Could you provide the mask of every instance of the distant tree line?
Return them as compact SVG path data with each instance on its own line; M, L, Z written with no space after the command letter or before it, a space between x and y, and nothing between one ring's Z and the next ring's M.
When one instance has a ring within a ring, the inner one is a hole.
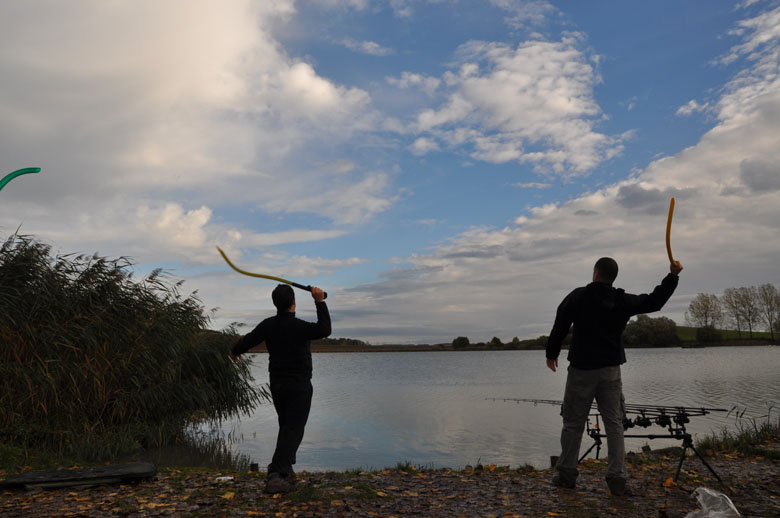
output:
M720 297L713 294L699 293L691 302L685 315L686 323L697 328L697 339L703 338L699 341L711 341L718 338L716 328L735 329L741 338L743 331L747 331L749 338L753 338L753 331L764 330L769 331L771 339L775 340L775 333L780 333L780 290L772 284L764 284L756 287L727 288Z
M486 342L478 342L474 343L470 342L469 338L464 336L459 336L452 341L452 347L456 350L464 350L468 349L472 350L479 349L502 350L520 350L543 349L547 346L548 336L542 335L533 339L520 340L517 336L510 341L505 343L498 337L494 337L490 340ZM566 344L570 343L570 336L563 342Z
M311 342L316 345L333 346L369 346L369 343L361 340L348 338L325 338Z

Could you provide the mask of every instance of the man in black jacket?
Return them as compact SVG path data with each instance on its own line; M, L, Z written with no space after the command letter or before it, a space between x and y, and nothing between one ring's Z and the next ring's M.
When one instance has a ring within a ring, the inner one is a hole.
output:
M311 383L312 363L310 340L324 338L331 334L331 322L323 291L315 286L311 290L317 311L317 323L311 323L295 318L296 305L293 289L288 285L282 284L273 289L272 298L278 314L264 320L252 331L240 339L232 348L231 355L235 358L265 341L269 356L270 389L279 424L279 429L275 451L268 469L267 492L278 493L290 490L295 480L293 465L296 461L296 453L304 434L304 429L309 415L313 390Z
M572 488L576 486L578 456L585 424L595 397L606 430L609 459L606 480L612 494L621 495L626 493L625 453L623 431L624 406L620 366L626 361L621 335L630 317L660 310L672 295L678 283L678 275L683 268L679 262L670 264L670 272L650 294L632 295L612 286L618 272L616 260L606 257L598 260L594 266L592 282L571 292L559 305L546 350L546 364L552 371L556 371L562 342L573 323L573 337L567 358L570 362L561 413L563 420L561 439L562 450L552 482L555 486Z

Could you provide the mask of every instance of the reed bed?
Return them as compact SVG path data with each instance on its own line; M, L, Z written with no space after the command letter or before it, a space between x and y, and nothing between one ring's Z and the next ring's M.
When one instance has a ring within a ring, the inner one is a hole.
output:
M0 246L0 443L26 448L44 449L64 455L101 461L143 448L157 447L179 441L194 421L215 422L249 412L265 398L262 389L253 387L247 363L230 360L228 353L234 337L206 330L208 319L196 294L184 296L180 293L181 282L172 282L160 269L140 280L133 279L131 261L126 258L109 259L95 255L52 255L51 248L29 236L13 234Z

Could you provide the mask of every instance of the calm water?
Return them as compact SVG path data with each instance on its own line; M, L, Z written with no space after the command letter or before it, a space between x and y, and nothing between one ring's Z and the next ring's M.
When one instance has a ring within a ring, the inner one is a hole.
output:
M419 465L456 468L477 462L516 466L528 463L540 468L549 466L549 456L559 454L560 407L486 400L492 398L562 399L566 375L564 369L552 374L545 366L543 351L498 351L490 352L443 352L314 354L314 399L304 441L299 451L297 470L331 470L383 468L407 461ZM628 362L623 368L624 391L627 403L699 406L747 409L747 415L765 416L770 406L775 420L780 416L780 347L744 347L734 348L627 350ZM263 467L271 460L277 432L276 416L270 403L259 408L254 415L224 425L224 430L239 439L232 447ZM736 423L733 416L712 414L692 419L688 429L697 437ZM267 383L267 355L251 355L256 383ZM646 443L655 448L680 443L667 440L627 439L627 448L637 450ZM664 433L660 427L654 426L635 433ZM583 451L593 443L584 436Z

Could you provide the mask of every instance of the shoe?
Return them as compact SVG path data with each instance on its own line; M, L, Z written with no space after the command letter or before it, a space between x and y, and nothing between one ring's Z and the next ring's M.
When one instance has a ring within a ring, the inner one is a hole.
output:
M611 495L616 496L634 496L635 493L631 486L627 485L626 480L624 479L614 479L607 482L609 489Z
M555 472L551 480L551 484L554 486L559 487L572 489L576 487L576 482L567 480L561 476L560 472Z
M280 474L276 473L270 473L267 478L266 485L264 491L271 494L286 493L292 490L293 484L289 480L282 478Z

